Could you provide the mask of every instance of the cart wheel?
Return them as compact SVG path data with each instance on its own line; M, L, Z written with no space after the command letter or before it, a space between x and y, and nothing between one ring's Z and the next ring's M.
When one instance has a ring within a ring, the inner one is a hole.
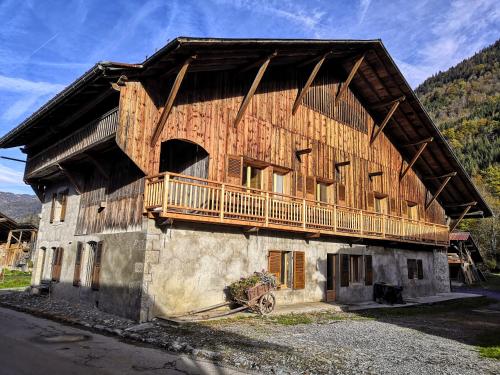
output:
M268 292L262 296L259 301L259 311L262 315L266 315L271 313L274 309L275 305L275 298L274 294Z

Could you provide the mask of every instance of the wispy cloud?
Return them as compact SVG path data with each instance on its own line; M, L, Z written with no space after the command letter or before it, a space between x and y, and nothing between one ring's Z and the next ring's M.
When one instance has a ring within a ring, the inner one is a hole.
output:
M0 90L13 92L17 92L26 93L24 92L35 93L41 95L45 94L54 93L60 91L64 88L64 85L47 82L37 81L32 81L25 79L21 78L17 78L0 75Z
M7 185L25 185L23 179L23 175L20 171L16 170L13 169L1 163L0 164L0 184Z
M371 0L360 0L360 9L359 24L363 23L364 20L369 7L371 3Z

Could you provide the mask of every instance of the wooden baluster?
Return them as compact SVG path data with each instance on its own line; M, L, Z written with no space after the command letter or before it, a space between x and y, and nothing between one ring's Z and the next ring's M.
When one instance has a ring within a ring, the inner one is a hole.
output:
M220 221L223 222L224 220L224 208L225 190L225 184L222 184L221 190L220 207Z
M168 206L167 203L168 205L169 183L169 177L170 177L167 173L164 178L163 195L162 207L162 211L163 213L167 213Z

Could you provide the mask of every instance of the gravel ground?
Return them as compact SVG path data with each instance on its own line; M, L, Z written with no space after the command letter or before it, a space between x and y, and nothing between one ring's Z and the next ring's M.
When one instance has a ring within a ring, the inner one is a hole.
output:
M298 316L284 317L230 319L178 326L166 326L155 322L138 325L132 321L104 313L94 308L22 293L0 295L0 304L94 329L126 339L145 342L171 351L182 352L265 374L475 374L500 374L500 361L481 358L475 348L475 336L481 332L500 331L500 304L485 306L478 305L460 309L449 309L436 313L435 307L432 313L415 313L402 316L384 313L379 316L360 313L339 313L309 314L303 324L295 324L301 320L293 320Z

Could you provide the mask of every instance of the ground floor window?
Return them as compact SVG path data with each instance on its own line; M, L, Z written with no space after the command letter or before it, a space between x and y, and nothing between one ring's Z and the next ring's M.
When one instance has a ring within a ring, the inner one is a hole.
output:
M281 288L286 288L301 289L305 288L305 253L298 251L285 251L271 250L268 255L268 271L276 276L278 283Z
M408 277L408 279L423 279L423 263L421 259L407 259Z
M346 287L352 284L357 284L372 285L373 283L372 255L355 255L341 254L340 269L340 286Z

